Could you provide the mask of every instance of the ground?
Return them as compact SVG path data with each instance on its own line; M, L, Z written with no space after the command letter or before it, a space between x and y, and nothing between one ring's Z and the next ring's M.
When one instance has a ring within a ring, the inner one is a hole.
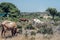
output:
M1 35L0 35L0 40L60 40L60 34L59 34L57 32L52 35L46 34L44 35L39 33L36 33L36 35L28 35L28 36L26 36L22 34L19 34L17 36L14 36L14 37L7 37L7 38L2 38ZM29 23L26 22L19 22L18 25L20 25L20 26L25 27L28 25ZM7 34L7 36L11 35L11 33L8 31L6 34ZM0 29L0 34L1 34L1 29ZM21 23L19 24L19 23ZM59 25L60 26L60 25ZM53 26L54 27L54 26ZM57 27L57 26L56 26ZM54 28L55 29L55 28Z
M0 40L60 40L60 35L56 33L53 35L48 35L48 37L46 33L46 35L40 34L39 33L34 36L29 35L28 37L25 36L21 34L18 34L17 36L5 38L2 38L0 34ZM1 34L1 30L0 32ZM10 34L9 32L8 34ZM7 34L7 33L6 32L6 34Z

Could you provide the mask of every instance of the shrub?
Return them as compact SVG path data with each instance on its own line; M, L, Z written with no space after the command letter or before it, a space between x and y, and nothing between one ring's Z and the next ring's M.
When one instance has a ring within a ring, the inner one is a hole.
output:
M53 20L58 21L60 20L60 18L58 17L57 17Z
M39 17L42 19L43 19L43 17Z
M31 24L27 25L28 26L24 29L36 29L31 25L33 24Z
M37 31L37 33L48 34L53 34L53 32L52 28L42 27Z
M48 31L45 33L49 34L53 34L53 32L52 28L47 28L46 30Z
M22 26L18 25L17 28L22 29Z
M21 34L22 32L22 26L18 25L17 28L19 29L18 32L19 33Z
M35 35L37 34L33 31L32 30L31 35Z

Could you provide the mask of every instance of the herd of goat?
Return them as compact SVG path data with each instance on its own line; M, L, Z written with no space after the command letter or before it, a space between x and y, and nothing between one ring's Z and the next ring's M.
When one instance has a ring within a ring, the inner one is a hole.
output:
M6 31L11 31L12 36L16 35L17 33L17 23L12 21L6 20L4 20L1 24L2 29L1 34L2 37L5 36ZM33 25L39 24L43 24L46 23L36 18L31 20L25 19L26 18L22 18L18 20L22 21L25 22L25 21L29 22Z

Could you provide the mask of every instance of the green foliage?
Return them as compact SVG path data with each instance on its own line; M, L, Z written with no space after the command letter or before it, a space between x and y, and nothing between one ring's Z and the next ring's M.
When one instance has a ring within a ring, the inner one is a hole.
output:
M1 7L0 8L0 13L3 13L3 11Z
M21 35L22 31L22 26L18 25L17 26L18 30L19 28L18 33L20 33Z
M59 12L55 15L58 16L60 17L60 12Z
M47 11L51 14L53 18L51 19L54 19L54 17L57 13L57 10L54 8L49 8L45 11Z
M36 29L31 25L33 24L28 24L30 25L27 25L26 29Z
M6 13L5 16L9 15L11 17L12 16L16 16L20 14L20 12L16 6L14 4L6 2L2 2L0 5L0 11L4 13Z
M37 33L48 34L53 34L53 32L52 28L48 28L47 26L42 26L37 32Z
M60 18L58 17L57 17L53 20L58 21L60 20Z
M32 35L36 35L36 33L32 31L31 34Z
M43 17L39 17L42 19L43 19Z
M17 28L22 29L22 26L18 25Z

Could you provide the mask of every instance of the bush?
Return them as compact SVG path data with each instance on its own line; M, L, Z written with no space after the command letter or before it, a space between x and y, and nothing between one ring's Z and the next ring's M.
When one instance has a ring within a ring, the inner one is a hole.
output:
M58 17L57 17L53 20L58 21L60 21L60 18Z
M52 28L47 28L46 30L48 31L45 33L49 34L53 34L53 32Z
M18 25L17 28L22 29L22 26Z
M32 31L31 34L32 35L36 35L36 33Z
M41 28L36 32L39 33L46 34L46 32L47 32L45 28Z
M53 32L52 28L42 27L37 31L37 33L48 34L53 34Z
M18 30L19 28L18 33L22 34L22 26L17 25L19 26L17 26Z
M43 17L39 17L42 19L43 19Z
M36 29L31 25L33 24L31 24L27 25L28 26L24 29Z

